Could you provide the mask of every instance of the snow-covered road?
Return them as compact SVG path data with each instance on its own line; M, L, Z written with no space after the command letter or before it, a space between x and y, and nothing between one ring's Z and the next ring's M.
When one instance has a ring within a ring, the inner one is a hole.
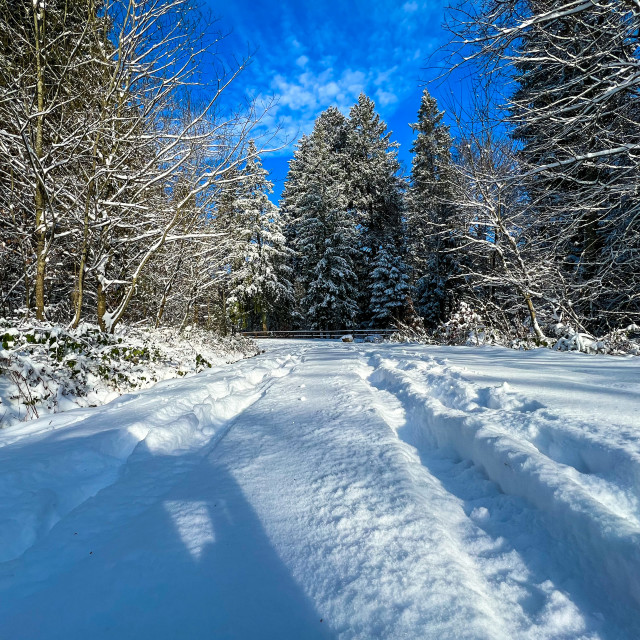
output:
M96 409L79 410L6 429L0 437L0 639L149 638L291 639L334 638L389 639L640 638L640 360L494 349L264 341L265 355L184 379L170 381Z

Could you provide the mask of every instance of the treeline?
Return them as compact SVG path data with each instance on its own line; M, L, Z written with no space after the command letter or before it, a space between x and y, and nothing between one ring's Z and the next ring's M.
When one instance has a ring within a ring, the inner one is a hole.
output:
M580 330L601 334L640 320L640 104L639 11L634 3L614 0L602 2L514 2L472 3L450 12L448 26L458 47L449 61L456 70L467 69L471 93L448 113L456 135L452 136L434 99L425 90L415 125L411 175L406 180L400 175L395 148L369 99L362 95L346 119L335 109L326 110L317 120L312 134L301 139L291 166L282 202L294 267L297 317L310 326L415 324L416 312L432 331L460 307L473 308L486 324L511 337L533 336L547 343L547 326L561 322Z
M112 331L120 321L156 323L211 322L219 313L221 293L218 284L228 270L226 255L228 235L217 222L222 194L252 170L259 151L248 141L262 114L255 102L242 107L231 100L229 88L247 64L248 59L228 65L218 51L222 37L191 0L0 0L0 314L11 318L28 316L76 325L82 320L97 321L102 329Z
M313 131L298 141L283 192L281 208L292 267L294 298L288 320L290 326L334 329L347 326L404 327L415 331L434 330L453 313L462 299L475 292L464 272L465 234L473 224L459 201L463 191L471 187L460 178L459 153L434 98L425 89L416 120L411 126L415 134L411 175L404 177L398 157L398 144L393 142L371 99L362 94L347 116L331 106L317 118Z
M226 67L216 51L217 38L189 0L67 0L0 2L0 314L75 323L87 319L110 331L120 322L199 324L219 330L395 326L434 331L462 308L471 308L502 335L548 340L548 325L562 321L580 330L601 333L638 321L640 314L640 106L639 10L627 0L533 2L522 0L469 3L449 13L448 26L453 35L452 69L467 68L471 91L461 105L448 107L447 117L427 90L417 108L411 175L404 175L395 144L370 99L362 94L347 116L331 107L319 116L311 133L298 140L279 208L269 200L272 186L261 164L259 145L251 141L261 114L255 104L237 110L227 88L247 63Z
M286 223L287 240L292 252L297 296L295 310L302 322L313 328L335 328L365 324L385 326L404 316L411 303L408 265L404 262L407 254L404 193L406 184L400 175L397 149L369 98L362 94L347 118L333 107L319 115L312 134L301 139L291 162L281 204Z
M639 45L640 13L636 4L625 0L569 1L491 0L453 10L447 23L458 47L451 62L466 60L475 76L475 97L464 116L457 115L453 170L453 197L444 199L452 205L448 226L460 248L455 251L464 285L459 294L471 298L493 323L516 331L523 316L541 340L544 336L539 325L559 319L580 329L599 334L640 320L640 212L637 194L640 183L640 71Z

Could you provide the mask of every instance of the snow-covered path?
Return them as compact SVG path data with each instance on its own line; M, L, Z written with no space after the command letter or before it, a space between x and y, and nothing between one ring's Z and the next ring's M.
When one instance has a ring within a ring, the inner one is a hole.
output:
M503 638L637 638L640 634L640 364L637 360L506 350L304 342L264 342L267 354L183 380L171 381L97 409L75 411L0 432L0 609L0 638L291 638Z

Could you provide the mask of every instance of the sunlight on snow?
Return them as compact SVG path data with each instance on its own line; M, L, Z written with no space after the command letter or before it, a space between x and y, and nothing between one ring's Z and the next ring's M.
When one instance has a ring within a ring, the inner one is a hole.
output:
M165 501L164 506L171 517L184 545L194 559L199 560L206 546L215 542L215 537L213 525L209 512L207 503L203 501L188 502L176 501Z

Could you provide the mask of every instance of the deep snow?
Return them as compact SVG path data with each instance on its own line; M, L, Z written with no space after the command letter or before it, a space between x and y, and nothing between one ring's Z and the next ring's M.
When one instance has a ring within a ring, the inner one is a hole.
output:
M486 348L263 341L264 355L122 397L104 407L72 411L0 430L0 638L363 638L532 638L640 638L640 365L639 359Z
M21 322L0 317L0 428L73 409L100 406L125 393L151 387L159 381L190 375L216 365L226 364L259 353L255 343L240 336L221 336L211 331L189 326L182 332L169 328L143 329L120 325L114 335L102 333L97 325L82 323L75 329L33 320Z

